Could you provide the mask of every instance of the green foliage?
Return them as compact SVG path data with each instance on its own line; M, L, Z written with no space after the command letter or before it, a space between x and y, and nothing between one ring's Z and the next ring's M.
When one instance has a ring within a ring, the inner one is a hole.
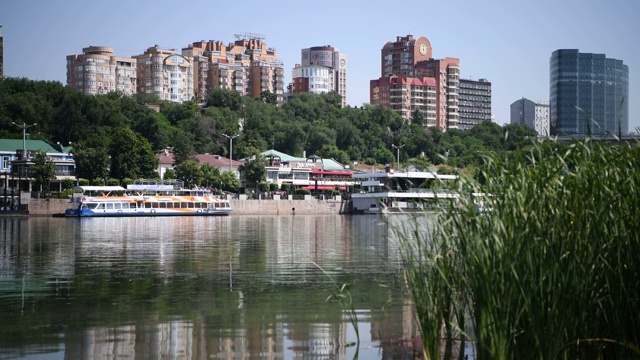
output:
M30 169L30 176L35 179L35 185L38 190L47 193L50 191L49 185L49 181L55 179L55 165L51 159L42 151L35 151L34 162Z
M153 178L157 175L156 171L158 160L155 156L148 141L140 135L127 128L119 128L114 130L109 152L111 159L111 170L110 168L111 177L118 179L129 178Z
M200 184L201 184L204 175L203 172L196 161L190 160L186 160L176 167L176 177L184 182L184 186L187 188L191 188Z
M347 165L350 163L349 156L347 152L340 150L334 145L328 145L324 144L318 153L319 156L329 159L333 159L342 164Z
M278 191L278 184L276 183L269 183L269 185L268 190L272 192Z
M109 180L108 178L106 185L111 186L119 186L119 180L117 179L110 178Z
M75 182L71 179L65 179L63 180L62 181L62 189L65 190L69 190L74 188L75 186Z
M269 184L265 182L260 182L258 185L258 190L262 192L268 191L269 189Z
M260 154L257 149L253 149L253 154L250 158L245 161L243 165L240 166L238 170L244 173L245 178L249 183L257 185L259 182L264 180L266 175L266 165L267 165L265 157Z
M242 186L241 182L233 171L224 171L221 175L222 186L222 190L231 192L236 193L239 191Z
M134 183L134 179L130 178L125 178L121 180L120 185L126 189L127 185L132 184Z
M478 359L518 359L527 358L550 359L630 359L640 356L640 302L637 297L640 286L640 193L640 143L601 144L587 141L573 142L564 149L544 144L534 144L513 156L490 156L479 170L484 181L480 183L468 177L462 179L462 188L482 196L464 196L435 219L430 229L415 221L410 229L397 229L403 237L402 251L408 280L415 301L427 359L449 359L469 334L473 334ZM479 203L484 203L485 211L478 211Z
M87 186L91 183L90 182L89 180L84 178L80 178L78 181L79 185L82 186Z
M115 93L93 96L80 93L57 82L33 81L26 79L2 78L0 85L0 137L21 139L21 130L11 122L38 123L31 130L31 137L67 144L72 143L78 177L91 179L95 178L152 177L151 169L156 167L148 155L168 147L173 149L176 165L203 153L230 154L229 141L221 134L239 134L233 143L234 159L251 157L255 149L261 152L271 148L296 156L302 156L303 152L331 157L344 164L356 161L381 164L395 162L396 154L391 145L403 145L400 154L402 162L423 156L431 165L446 164L458 167L479 166L483 155L493 151L498 154L526 149L535 135L532 130L520 125L508 125L503 128L491 122L481 123L469 131L451 130L445 132L435 127L426 129L420 124L421 114L414 112L411 121L405 120L392 110L383 106L341 107L341 96L334 92L324 94L298 93L280 107L273 103L274 94L264 92L261 99L244 97L231 90L214 90L208 96L204 110L191 100L180 104L162 100L153 95L139 94L130 97ZM160 105L159 114L145 104ZM132 161L127 160L125 154L134 154ZM131 133L122 133L125 128Z
M169 168L170 169L166 169L164 173L163 180L168 180L175 179L175 172L173 169Z
M221 188L222 177L220 169L216 167L214 167L209 164L203 164L200 168L202 175L202 179L200 184L206 187L210 187Z
M109 150L108 143L106 138L95 135L89 137L74 144L72 151L76 165L77 171L77 177L89 179L104 178L109 175L109 169L111 160L109 154Z
M305 189L297 188L295 191L295 195L309 195L312 193L309 190Z
M208 94L207 99L206 106L211 107L226 108L232 111L237 111L240 109L242 102L241 95L235 91L219 89L215 89Z

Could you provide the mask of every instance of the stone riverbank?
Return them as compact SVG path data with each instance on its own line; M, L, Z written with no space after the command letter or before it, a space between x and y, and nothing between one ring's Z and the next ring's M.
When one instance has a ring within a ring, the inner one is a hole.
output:
M234 211L230 216L245 215L286 215L299 214L303 215L316 214L342 214L349 213L349 202L346 200L333 200L335 199L321 200L312 198L304 200L230 200L230 204ZM65 199L23 199L23 204L28 204L29 216L52 216L55 214L63 214L69 205L69 201Z

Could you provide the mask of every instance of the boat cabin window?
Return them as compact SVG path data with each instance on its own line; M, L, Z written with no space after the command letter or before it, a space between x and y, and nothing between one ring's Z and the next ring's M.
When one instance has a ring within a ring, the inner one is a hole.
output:
M106 203L108 204L104 204L106 205L106 209L113 209L113 205L115 204L112 203Z

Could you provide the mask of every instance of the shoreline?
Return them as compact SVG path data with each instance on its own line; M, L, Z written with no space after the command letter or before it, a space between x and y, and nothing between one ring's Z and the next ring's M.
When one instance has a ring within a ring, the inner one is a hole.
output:
M324 215L329 214L350 214L350 210L349 201L344 199L336 200L333 199L327 200L312 199L298 200L239 200L237 199L229 200L231 207L235 210L228 216L241 215L291 215L298 214L305 215L320 214ZM10 213L2 214L0 211L0 217L36 217L45 216L56 217L62 215L69 205L69 200L65 199L23 199L23 204L28 206L28 213Z

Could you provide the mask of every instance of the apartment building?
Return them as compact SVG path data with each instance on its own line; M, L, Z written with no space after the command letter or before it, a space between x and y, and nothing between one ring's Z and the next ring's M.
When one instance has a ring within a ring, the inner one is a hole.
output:
M292 72L292 78L291 93L298 93L307 92L318 93L333 91L341 95L343 108L347 103L347 58L346 54L340 53L338 49L328 45L303 49L301 52L301 64L296 64Z
M86 94L105 94L109 92L117 91L129 96L136 93L136 60L132 58L114 56L113 48L104 46L90 46L82 49L83 54L69 55L66 57L67 61L67 86L73 88Z
M162 48L156 45L147 49L143 54L132 57L137 60L137 67L138 81L137 92L141 94L155 94L161 99L180 103L195 99L193 67L193 58L180 54L174 49Z
M452 128L458 128L459 116L458 108L459 96L460 60L456 58L433 59L431 43L426 37L415 38L411 35L397 37L395 42L388 41L381 49L381 78L370 81L370 104L375 105L382 105L391 108L404 118L410 121L420 121L423 127L437 126L445 130Z
M470 129L479 123L487 120L491 121L492 117L491 98L491 83L486 79L473 80L469 79L460 79L459 100L459 118L458 129Z
M524 98L523 98L512 103L510 107L510 123L524 125L535 130L539 136L549 136L550 105L548 101L534 101Z
M276 95L278 103L283 102L284 88L284 69L283 62L277 58L276 50L267 46L262 35L247 33L241 34L235 34L236 41L225 46L224 42L211 40L195 42L182 49L183 55L194 59L194 78L196 82L195 89L201 100L205 100L208 93L215 89L224 89L236 91L242 95L260 99L262 91L268 91Z

